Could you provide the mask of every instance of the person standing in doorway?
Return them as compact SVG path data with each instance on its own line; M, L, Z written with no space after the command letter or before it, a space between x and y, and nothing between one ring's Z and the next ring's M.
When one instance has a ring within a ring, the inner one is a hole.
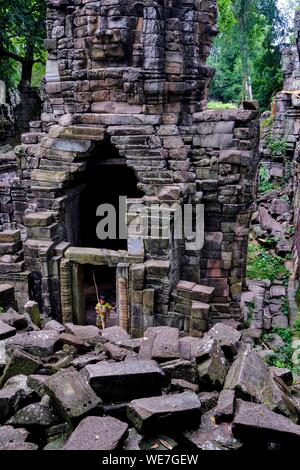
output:
M104 296L100 296L99 301L97 304L95 309L97 314L96 321L96 326L100 329L105 329L106 325L106 320L109 314L112 309L112 307L109 302L108 303L106 299Z

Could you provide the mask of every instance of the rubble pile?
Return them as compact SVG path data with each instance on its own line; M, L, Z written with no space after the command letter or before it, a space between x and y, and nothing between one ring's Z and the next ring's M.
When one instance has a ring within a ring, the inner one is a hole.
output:
M132 339L122 327L114 326L102 331L90 326L64 325L52 320L40 330L27 315L21 315L11 309L1 316L0 365L0 450L115 450L175 449L188 451L244 449L255 446L263 449L286 448L300 443L300 390L296 383L299 378L293 377L291 372L267 366L261 358L260 352L249 345L243 332L225 323L218 323L201 338L193 338L172 327L149 327L143 337Z

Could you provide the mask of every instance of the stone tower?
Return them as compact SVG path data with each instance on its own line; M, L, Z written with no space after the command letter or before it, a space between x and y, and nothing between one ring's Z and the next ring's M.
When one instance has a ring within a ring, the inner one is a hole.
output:
M217 1L210 0L48 0L46 48L48 52L46 79L46 97L41 121L32 123L32 132L23 135L21 146L17 148L18 176L11 186L11 195L14 211L11 218L12 240L10 263L0 261L0 281L13 285L20 310L27 296L38 301L44 313L59 319L81 323L85 322L85 266L106 266L115 269L119 323L135 335L139 335L150 325L170 325L195 335L202 335L209 323L226 318L239 318L240 298L244 282L249 228L252 211L258 156L258 112L252 103L245 103L245 109L206 111L208 90L214 71L206 63L217 28ZM141 224L143 209L163 203L163 217L170 217L170 230L167 237L143 238L130 231L125 244L96 244L96 204L113 202L117 196L127 196L127 215L132 227ZM191 205L194 221L201 205L204 212L204 244L193 246L188 233L181 240L174 236L176 209ZM108 189L100 193L104 180ZM131 212L138 205L140 214Z

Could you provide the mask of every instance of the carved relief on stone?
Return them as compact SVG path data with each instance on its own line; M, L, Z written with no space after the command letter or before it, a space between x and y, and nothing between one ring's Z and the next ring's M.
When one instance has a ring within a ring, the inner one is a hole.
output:
M143 12L143 8L141 3L134 0L125 1L121 0L113 0L109 2L98 1L88 4L85 9L87 20L86 29L87 34L86 43L89 56L94 66L97 61L104 62L105 66L115 65L115 62L130 66L132 62L133 52L133 47L141 31Z

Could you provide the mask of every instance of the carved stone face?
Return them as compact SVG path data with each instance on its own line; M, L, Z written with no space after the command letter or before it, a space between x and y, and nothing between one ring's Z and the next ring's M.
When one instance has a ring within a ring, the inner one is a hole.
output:
M88 9L87 23L88 39L88 43L90 58L95 61L100 61L112 59L123 61L126 58L130 59L132 52L132 48L136 34L136 30L138 23L138 18L143 14L139 4L130 0L126 2L120 0L116 0L108 2L101 0L92 4L91 3Z

